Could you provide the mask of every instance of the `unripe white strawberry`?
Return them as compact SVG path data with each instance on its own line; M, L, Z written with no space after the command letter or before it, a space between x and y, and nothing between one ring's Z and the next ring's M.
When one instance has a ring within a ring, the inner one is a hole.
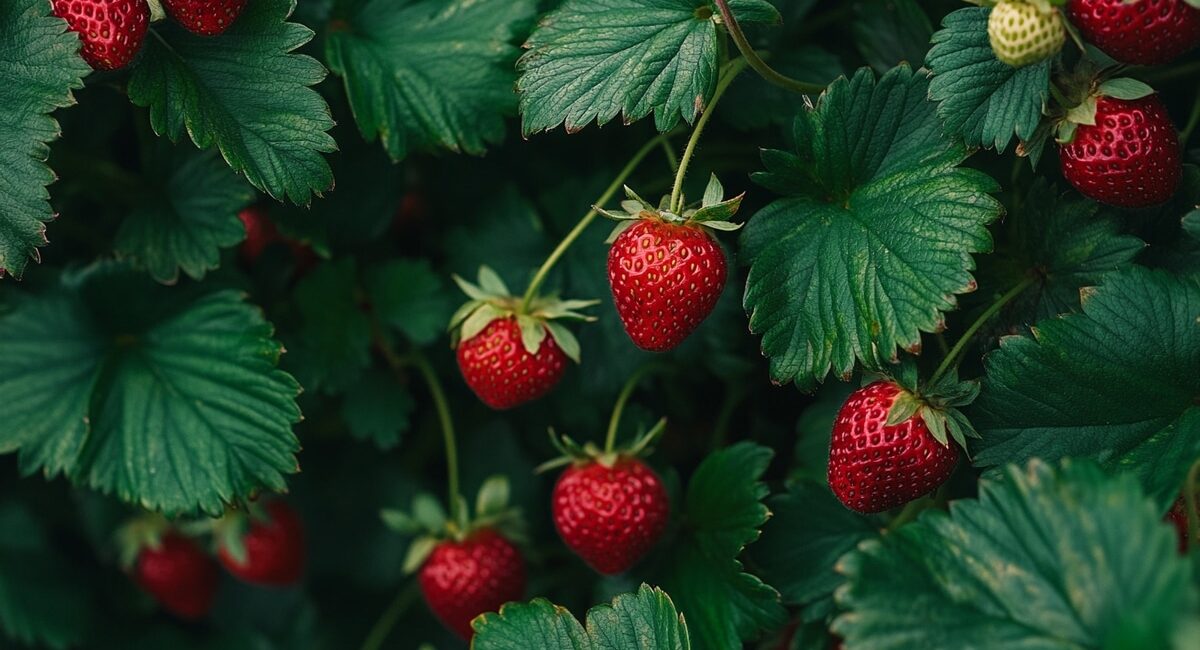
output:
M1002 0L993 9L988 20L988 33L991 46L998 60L1014 67L1022 67L1050 58L1060 51L1065 41L1065 28L1061 14L1046 2L1027 2L1023 0Z

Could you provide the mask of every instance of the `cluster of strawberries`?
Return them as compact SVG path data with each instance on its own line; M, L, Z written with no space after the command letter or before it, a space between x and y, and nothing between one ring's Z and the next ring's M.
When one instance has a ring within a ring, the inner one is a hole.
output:
M81 55L94 70L116 70L128 65L140 50L150 23L151 11L147 0L53 0L53 13L67 21L69 28L78 34L82 42ZM172 18L188 30L198 35L213 36L223 33L238 17L249 0L163 0L162 5Z

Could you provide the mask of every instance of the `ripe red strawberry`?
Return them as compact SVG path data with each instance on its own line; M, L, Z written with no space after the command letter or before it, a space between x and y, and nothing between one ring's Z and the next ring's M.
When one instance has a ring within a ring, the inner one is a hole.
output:
M1127 0L1069 0L1067 11L1071 22L1076 25L1084 38L1118 61L1129 64L1152 65L1166 63L1200 45L1200 11L1183 0L1140 0L1134 3Z
M279 239L279 235L275 226L264 209L258 206L250 206L240 211L238 215L245 228L246 236L240 247L241 256L246 263L253 264L268 246Z
M457 350L458 365L467 384L485 404L495 409L508 409L542 397L552 389L562 377L566 367L567 357L551 335L547 334L542 340L535 354L529 353L522 343L521 331L516 318L509 316L491 321L482 331L459 344Z
M568 467L559 478L553 492L553 519L557 530L567 546L598 572L609 575L622 573L633 565L654 546L665 530L669 516L669 499L662 482L655 472L637 458L621 457L610 468L592 459Z
M275 500L266 504L265 509L269 519L264 521L251 520L250 525L241 540L245 553L244 561L240 563L226 545L218 547L218 559L230 573L249 583L271 586L288 586L298 582L304 569L306 550L302 523L293 509L285 501Z
M67 21L70 30L78 33L82 42L81 55L94 70L114 70L124 67L132 61L142 45L150 20L150 9L145 0L53 0L52 9L55 15Z
M948 479L958 462L959 452L957 445L938 443L921 416L916 414L894 426L887 426L888 412L904 390L890 381L877 381L851 394L836 418L832 434L828 474L828 480L833 492L846 507L862 513L881 512L906 503L929 493Z
M1189 530L1187 512L1187 504L1182 495L1172 504L1171 508L1163 519L1173 524L1177 532L1178 540L1178 552L1182 555L1186 555L1189 547L1188 540L1188 534Z
M152 545L143 547L138 554L134 571L134 580L158 601L162 607L182 619L195 620L204 617L209 611L215 596L218 580L218 572L215 562L193 541L174 532L169 532L162 536L157 546Z
M727 266L723 252L713 237L702 226L685 223L671 223L647 217L621 232L610 248L607 265L609 279L617 311L629 336L638 347L659 353L674 348L696 329L713 310L725 285Z
M524 560L516 547L492 529L485 528L476 531L460 543L449 539L438 543L421 568L418 577L421 590L429 607L444 625L465 639L472 637L470 622L478 615L498 610L502 604L523 598L526 584L526 572Z
M1083 194L1098 201L1122 207L1137 208L1163 203L1173 195L1181 179L1182 171L1178 137L1164 105L1157 95L1152 94L1135 100L1123 100L1110 97L1097 97L1094 125L1079 124L1069 143L1061 145L1060 158L1063 176Z
M199 35L212 36L221 34L235 21L247 4L247 0L163 0L164 8L173 18L189 31Z

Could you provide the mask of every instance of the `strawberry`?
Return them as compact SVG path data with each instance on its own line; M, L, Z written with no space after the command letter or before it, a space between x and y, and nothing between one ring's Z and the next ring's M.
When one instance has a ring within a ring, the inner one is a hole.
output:
M622 573L633 565L654 546L665 530L669 516L669 498L659 476L638 458L620 457L609 465L593 460L575 463L563 472L555 486L552 499L554 525L567 546L598 572L609 575Z
M1169 522L1176 528L1178 539L1178 552L1182 555L1186 555L1189 547L1188 539L1189 527L1187 512L1187 503L1183 496L1179 496L1165 516L1163 520Z
M248 583L271 586L288 586L298 582L303 571L306 553L303 526L296 512L284 501L274 499L265 506L265 518L261 520L250 519L248 529L235 531L241 538L233 540L224 539L218 548L218 557L221 563L230 573Z
M605 215L622 222L614 233L607 263L608 276L616 308L626 331L636 346L649 351L661 352L673 349L691 334L713 310L725 286L727 271L725 255L708 229L733 230L740 226L727 221L738 209L742 196L722 201L724 189L713 175L701 207L678 215L666 210L658 210L627 188L628 200L622 203L625 212L600 211Z
M526 570L524 561L518 549L493 529L480 528L461 541L445 540L438 543L420 568L418 579L422 593L429 607L444 625L464 639L472 637L471 621L480 614L497 611L502 604L523 598L526 584Z
M456 358L465 382L485 404L496 410L508 409L542 397L556 385L565 371L567 359L579 362L579 344L569 330L554 321L558 319L593 320L574 310L592 305L595 301L562 301L552 298L539 298L528 301L509 295L507 288L497 274L487 267L481 267L478 286L455 275L455 280L471 300L462 306L451 319L452 343L457 349Z
M143 546L137 556L134 568L134 580L157 600L163 608L182 619L195 620L202 618L209 612L215 596L218 580L218 573L215 562L193 541L175 532L171 531L164 534L156 543Z
M1163 103L1156 95L1151 94L1137 99L1128 100L1102 96L1087 100L1095 102L1094 125L1084 124L1073 125L1073 133L1061 138L1060 159L1063 176L1082 194L1098 201L1126 208L1145 207L1162 203L1172 196L1181 180L1182 168L1178 137Z
M150 20L150 9L145 0L53 0L52 9L53 13L67 22L70 30L76 32L82 41L81 55L94 70L116 70L129 64L141 48Z
M949 478L959 459L958 447L937 439L931 432L923 413L915 411L894 425L888 425L889 416L901 395L909 402L913 395L892 381L877 381L852 393L839 412L833 427L828 472L828 480L833 492L846 507L861 513L882 512L918 498L934 490Z
M247 0L163 0L164 7L171 17L192 33L207 36L215 36L224 32L235 21L247 4Z
M317 261L316 255L310 247L302 243L283 236L278 230L265 209L260 206L252 205L239 212L238 217L242 222L246 232L246 236L241 245L239 251L243 262L248 265L253 265L268 247L277 243L282 243L288 248L296 265L297 271L301 274L314 266Z
M997 59L1013 67L1023 67L1052 57L1060 51L1065 41L1066 31L1060 13L1047 2L1027 2L1023 0L1001 0L991 11L988 22L989 41Z
M1067 7L1068 16L1085 39L1116 60L1128 64L1151 65L1167 63L1200 45L1200 10L1183 0L1141 0L1134 2L1127 0L1070 0Z

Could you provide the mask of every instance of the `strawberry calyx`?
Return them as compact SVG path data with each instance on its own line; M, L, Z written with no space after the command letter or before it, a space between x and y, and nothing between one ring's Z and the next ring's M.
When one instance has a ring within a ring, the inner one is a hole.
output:
M908 360L901 363L897 372L882 375L884 379L893 383L901 389L887 415L886 426L895 426L915 416L920 417L929 429L930 433L940 444L948 446L952 440L968 453L967 438L981 438L979 434L961 409L972 403L979 395L980 385L978 380L960 380L956 369L948 371L934 382L925 384L919 381L915 363ZM875 377L867 382L879 380Z
M597 319L578 310L599 304L600 300L566 300L553 296L537 296L526 305L521 297L513 295L498 274L488 266L480 266L477 283L470 282L457 275L451 276L460 288L470 299L452 315L448 327L451 334L451 346L457 348L460 342L469 340L481 332L493 321L508 318L515 318L521 333L522 346L529 354L536 355L545 337L550 336L567 357L579 364L580 359L580 346L574 335L559 321L591 322Z
M565 434L558 434L551 426L549 433L551 443L560 454L535 468L535 473L542 473L568 465L580 466L592 463L597 463L607 468L613 468L621 459L642 458L654 452L654 445L665 431L667 422L666 418L661 418L654 426L636 436L629 445L606 451L592 442L580 444Z
M414 497L409 511L392 508L381 509L380 516L385 525L394 531L413 538L404 562L403 568L406 574L412 574L420 569L439 543L449 540L461 543L477 532L484 530L494 530L511 542L519 544L527 542L527 535L520 509L510 505L510 485L506 476L496 475L485 480L477 494L473 517L464 499L459 504L457 521L448 516L440 501L431 494L421 493Z
M1055 139L1060 144L1069 144L1074 138L1076 131L1080 125L1096 126L1097 103L1099 98L1104 97L1128 101L1140 99L1156 92L1151 86L1132 78L1113 78L1105 80L1095 79L1089 84L1089 89L1079 101L1073 105L1065 107L1065 114L1061 116L1056 126Z
M701 227L719 231L735 231L744 225L729 221L739 209L745 193L726 199L723 186L714 173L710 179L699 207L686 208L680 215L670 210L671 196L664 196L657 206L649 203L628 186L624 188L627 199L620 203L622 210L606 210L599 206L592 206L599 214L618 222L606 241L611 244L622 232L641 220L653 220L676 225Z
M163 538L176 528L164 516L158 513L146 513L127 520L117 529L114 536L118 554L118 562L122 569L126 571L132 570L142 550L146 548L156 549L161 547Z

